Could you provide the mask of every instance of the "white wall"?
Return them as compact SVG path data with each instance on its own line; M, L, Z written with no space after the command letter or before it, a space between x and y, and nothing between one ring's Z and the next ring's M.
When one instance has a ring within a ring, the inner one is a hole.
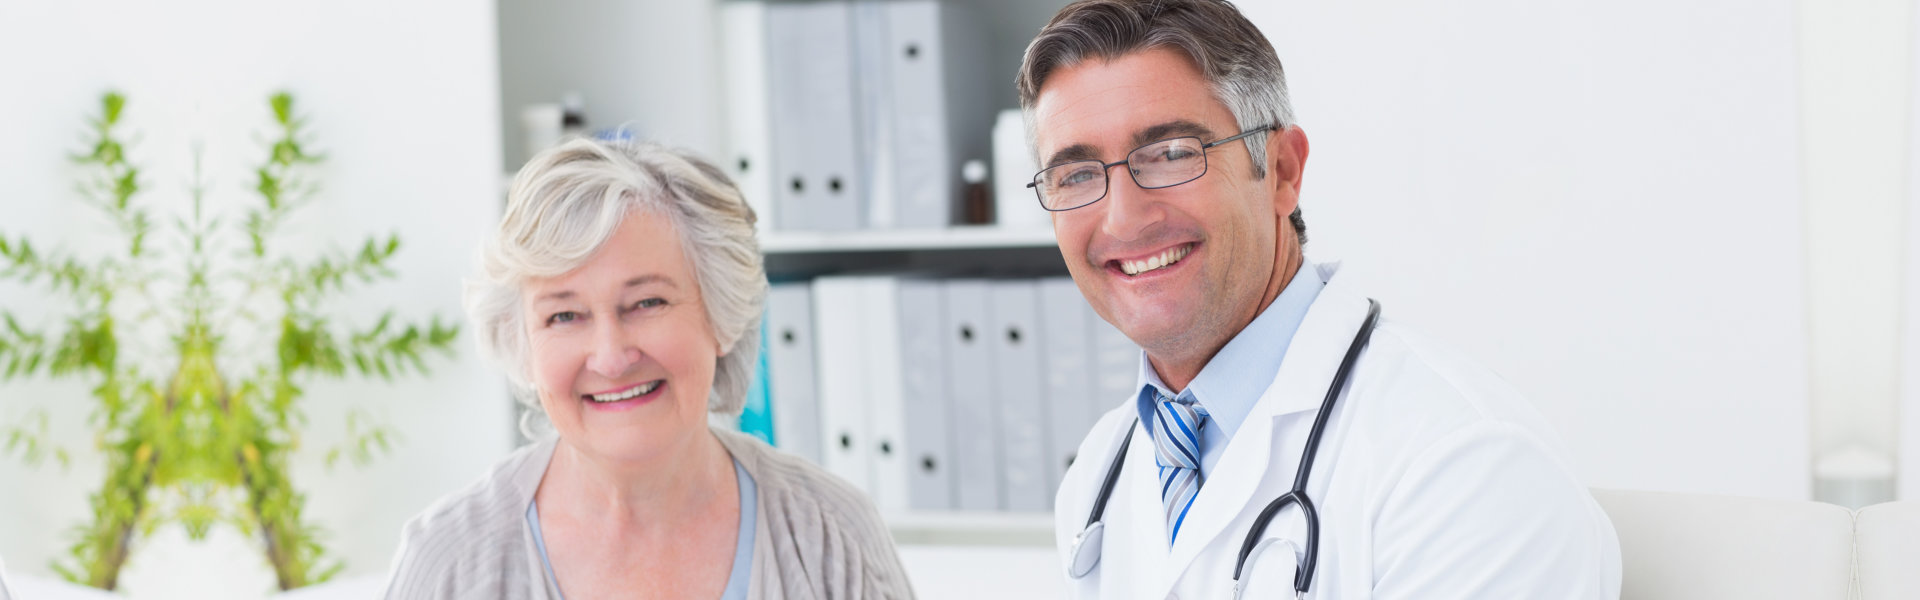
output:
M1303 200L1311 259L1342 259L1382 302L1387 314L1454 343L1504 375L1542 410L1572 448L1576 469L1591 485L1793 498L1809 497L1806 276L1794 69L1794 13L1788 1L1683 3L1612 1L1550 2L1394 3L1364 6L1298 2L1245 5L1286 63L1299 117L1312 143Z
M1913 152L1913 145L1920 140L1920 94L1915 94L1909 89L1908 105L1902 108L1909 119L1909 139L1905 151L1907 173L1905 195L1905 285L1898 330L1904 331L1899 359L1903 375L1900 380L1901 404L1896 410L1898 426L1896 476L1900 498L1904 500L1920 500L1920 184L1920 152ZM1920 29L1920 12L1915 12L1909 34ZM1909 69L1920 68L1920 57L1910 56ZM1920 78L1920 73L1909 73L1909 85ZM1920 43L1908 45L1915 54L1920 54Z
M399 233L405 242L395 265L402 279L362 289L330 309L361 326L379 308L392 307L404 318L461 317L459 289L473 250L499 211L498 71L493 4L463 1L258 3L241 0L184 0L173 2L98 1L0 4L0 158L0 231L83 250L109 240L105 224L74 201L70 188L76 173L66 162L101 91L114 87L130 95L126 124L141 134L131 156L148 169L146 200L174 210L184 202L188 147L202 141L215 207L248 202L246 166L257 160L269 118L264 99L277 88L294 92L327 161L318 173L324 192L278 244L292 250L347 246L370 234ZM512 426L502 380L476 358L464 338L456 360L434 359L435 376L388 385L366 382L313 384L303 402L312 423L294 460L293 476L309 499L307 514L330 532L327 547L350 564L345 576L384 572L402 522L437 497L475 479L509 447ZM49 577L47 563L64 549L65 531L84 517L85 494L101 473L82 421L93 402L77 382L0 384L0 419L13 418L36 406L51 410L57 435L77 454L73 470L27 469L11 458L0 460L0 553L14 572ZM260 597L272 580L252 541L223 531L197 553L174 530L139 548L122 581L134 598L205 597L211 580L227 598ZM403 445L370 468L322 469L321 456L341 435L345 410L365 407L403 432ZM43 317L53 313L36 288L0 287L0 304ZM224 358L230 366L253 358L239 355Z
M1802 2L1798 10L1805 189L1804 208L1807 237L1811 391L1815 402L1811 420L1817 458L1853 445L1890 461L1899 445L1897 412L1905 214L1911 149L1912 2L1898 0L1859 0L1844 2Z

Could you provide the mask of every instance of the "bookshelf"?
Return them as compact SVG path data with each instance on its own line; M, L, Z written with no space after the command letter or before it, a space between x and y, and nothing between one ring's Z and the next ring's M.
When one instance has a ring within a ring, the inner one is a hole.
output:
M721 12L729 0L666 1L650 0L613 4L561 0L538 3L500 3L501 129L504 141L502 191L529 154L519 112L527 104L555 102L570 91L582 94L589 129L622 124L637 137L689 148L723 166L730 165L730 130L743 124L728 114L728 77ZM775 281L807 279L823 275L875 271L925 272L969 276L1032 277L1067 274L1050 227L955 226L935 228L834 231L763 230L759 236L768 276ZM898 544L960 549L1004 548L1050 553L1054 541L1050 512L909 511L884 515ZM984 108L996 112L1016 105L1011 83L1028 40L1067 0L940 0L971 9L982 21L986 68L997 85ZM991 158L970 152L965 158ZM673 60L635 60L668 56Z

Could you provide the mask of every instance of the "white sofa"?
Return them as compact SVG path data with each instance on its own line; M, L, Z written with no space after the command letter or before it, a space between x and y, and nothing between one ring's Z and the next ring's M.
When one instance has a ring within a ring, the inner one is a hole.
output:
M1920 598L1920 501L1902 501L1869 506L1856 513L1856 545L1859 600L1888 600Z
M1920 501L1886 503L1854 512L1833 504L1720 496L1593 489L1593 494L1612 520L1620 539L1623 562L1622 600L1716 599L1829 599L1874 600L1920 599Z

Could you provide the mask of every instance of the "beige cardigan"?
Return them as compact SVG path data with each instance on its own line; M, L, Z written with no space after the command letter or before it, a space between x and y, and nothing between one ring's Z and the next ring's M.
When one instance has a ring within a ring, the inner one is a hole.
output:
M864 494L806 461L775 450L754 437L715 428L714 435L754 479L758 492L749 599L823 599L912 598L912 594L890 536L870 501ZM552 437L512 453L480 481L433 504L405 526L384 594L388 600L505 598L552 600L560 597L555 584L548 580L525 515L554 451L556 440Z

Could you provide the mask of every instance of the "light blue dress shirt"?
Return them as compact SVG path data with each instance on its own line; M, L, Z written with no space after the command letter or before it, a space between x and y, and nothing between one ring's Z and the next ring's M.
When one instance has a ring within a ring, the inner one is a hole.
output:
M739 526L735 552L727 585L721 596L721 600L745 600L750 582L752 556L757 518L757 486L753 478L738 461L734 460L739 496ZM556 581L546 550L537 515L537 503L530 502L526 517L530 526L549 581Z
M1143 424L1153 424L1156 394L1193 401L1208 414L1200 433L1201 464L1200 473L1204 482L1234 434L1245 421L1252 408L1276 377L1290 342L1325 283L1314 265L1305 259L1293 278L1272 303L1216 353L1184 390L1170 390L1158 375L1142 351L1139 363L1137 410Z

